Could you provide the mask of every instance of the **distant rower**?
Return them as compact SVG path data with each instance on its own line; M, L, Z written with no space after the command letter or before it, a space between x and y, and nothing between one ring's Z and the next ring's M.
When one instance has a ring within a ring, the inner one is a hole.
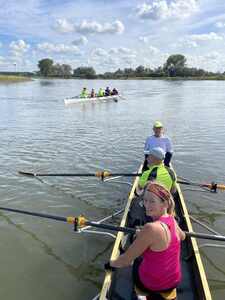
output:
M80 95L80 98L87 98L88 96L88 92L86 87L84 87Z

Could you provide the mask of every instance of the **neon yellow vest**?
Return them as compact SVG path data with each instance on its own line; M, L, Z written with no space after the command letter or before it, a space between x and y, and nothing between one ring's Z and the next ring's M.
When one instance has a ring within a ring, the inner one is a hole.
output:
M103 89L100 89L98 93L99 98L100 97L104 96L104 92Z
M88 92L83 90L82 91L80 95L81 98L87 98L88 96Z
M156 176L154 180L155 181L164 186L169 192L171 189L176 179L175 175L173 172L174 178L171 177L172 170L171 169L169 173L168 169L163 165L165 164L161 163L160 165L154 165L144 172L143 173L139 180L139 186L142 188L144 188L146 184L149 179L149 175L150 176L154 168L156 168Z

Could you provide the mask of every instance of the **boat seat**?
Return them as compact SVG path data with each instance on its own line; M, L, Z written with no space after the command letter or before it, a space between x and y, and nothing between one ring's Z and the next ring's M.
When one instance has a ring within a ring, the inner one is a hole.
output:
M175 287L172 291L164 292L160 293L160 295L164 298L162 299L168 300L172 300L176 299L177 295L177 292ZM136 294L141 296L145 296L147 297L148 295L149 294L141 290L136 286L135 285L135 290ZM151 299L150 297L149 299Z

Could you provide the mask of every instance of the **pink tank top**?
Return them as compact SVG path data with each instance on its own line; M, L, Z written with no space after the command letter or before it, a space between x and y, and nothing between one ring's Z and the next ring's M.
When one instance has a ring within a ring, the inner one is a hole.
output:
M139 277L144 286L149 289L153 291L160 291L172 288L177 286L181 279L180 260L180 239L177 237L174 217L170 216L163 216L158 220L162 223L166 224L170 231L171 236L171 240L166 250L160 251L154 251L148 248L143 254L143 260L139 268Z

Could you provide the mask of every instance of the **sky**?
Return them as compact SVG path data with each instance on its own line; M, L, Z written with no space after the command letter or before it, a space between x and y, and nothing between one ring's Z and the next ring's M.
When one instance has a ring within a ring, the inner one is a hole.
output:
M140 65L150 68L155 68L163 65L170 54L183 54L187 59L187 66L201 68L210 71L225 72L225 0L219 0L100 0L0 0L0 71L34 71L38 69L37 65L39 60L46 58L52 58L54 63L69 64L73 69L82 66L93 66L98 73L126 68L135 68Z

